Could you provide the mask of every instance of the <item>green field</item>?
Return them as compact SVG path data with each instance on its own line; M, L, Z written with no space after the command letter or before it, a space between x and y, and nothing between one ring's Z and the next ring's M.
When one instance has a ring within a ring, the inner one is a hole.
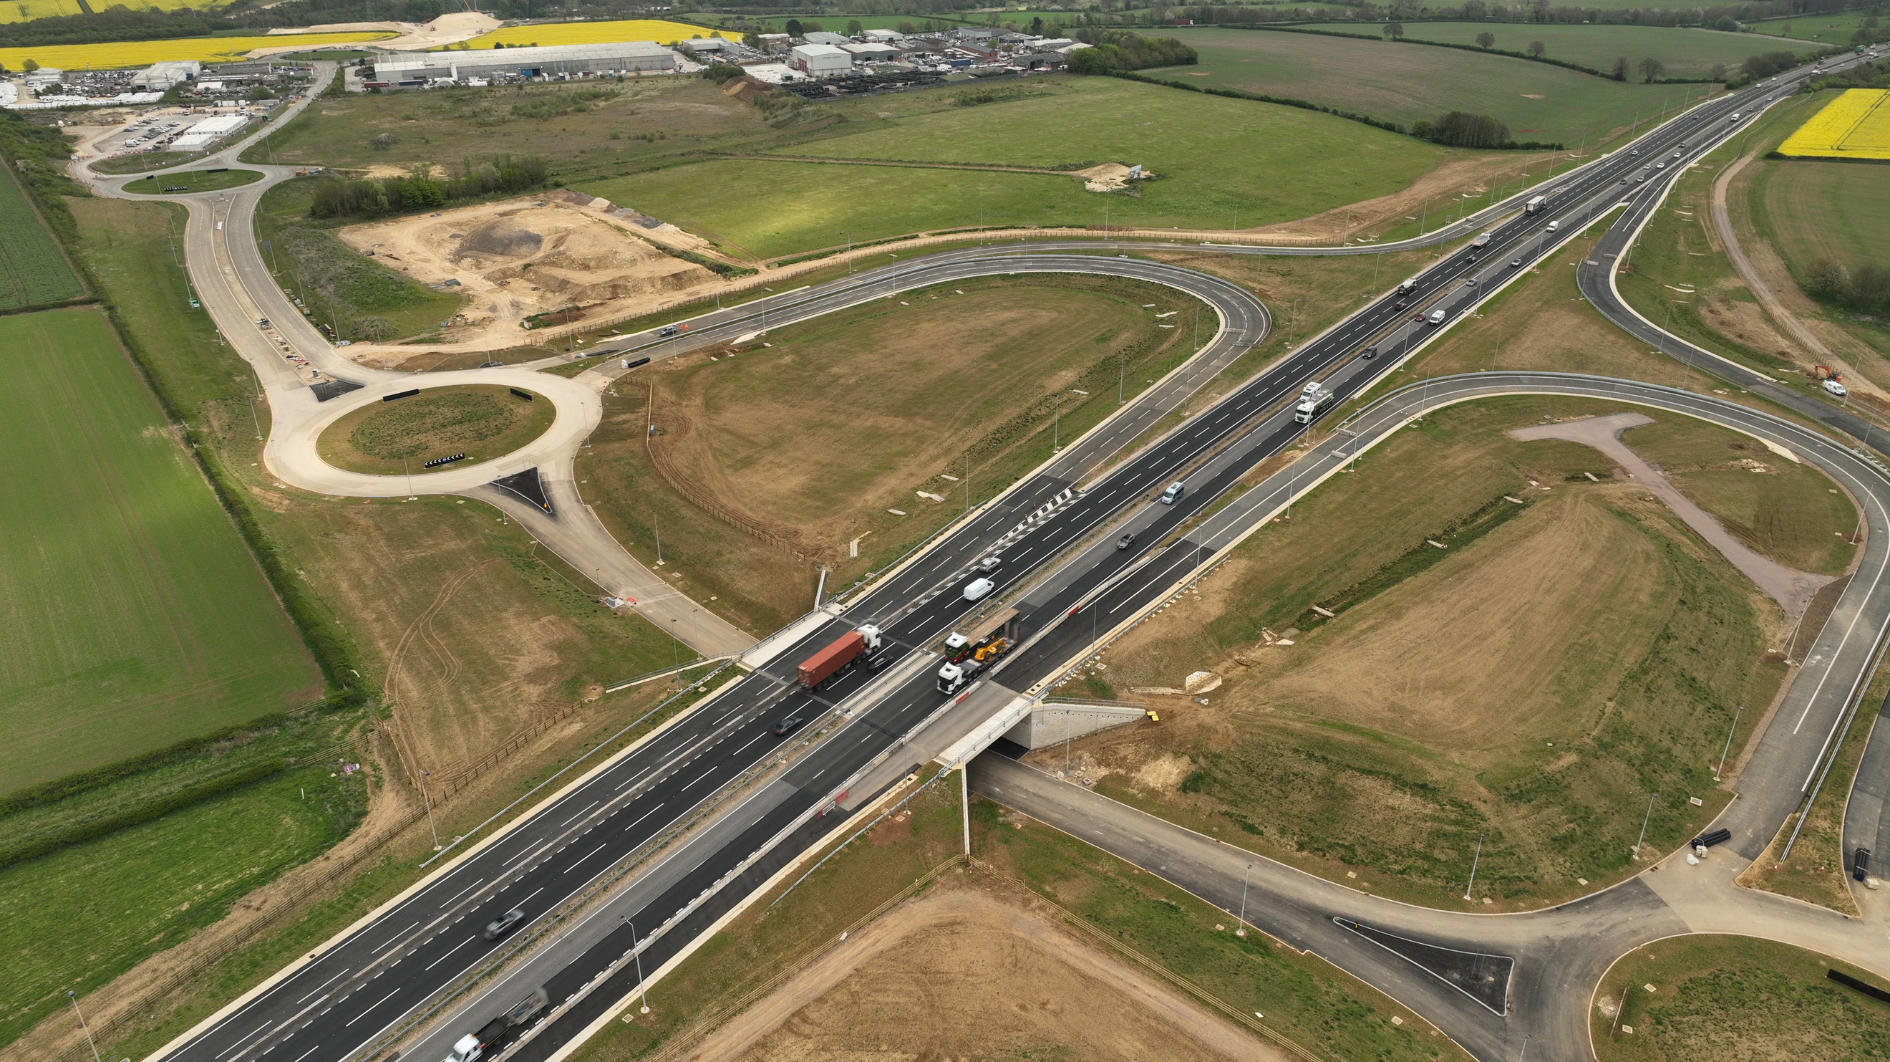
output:
M1108 162L1145 165L1157 178L1135 185L1134 194L1092 194L1076 176L1049 174L725 159L583 184L583 190L626 204L762 258L914 232L980 226L1015 226L1082 226L1110 224L1219 228L1258 225L1290 220L1401 189L1449 154L1444 149L1323 114L1289 107L1203 96L1112 79L1042 78L1018 90L1020 97L976 106L958 105L959 92L916 93L843 108L844 123L830 123L770 152L798 156L1072 169Z
M0 544L7 580L0 604L13 639L0 670L0 711L11 737L0 757L0 787L10 791L290 708L321 694L315 668L233 528L172 432L102 316L88 309L0 318L0 337L9 383L0 399L0 447L14 466L13 502L0 511Z
M1639 81L1638 62L1652 57L1665 65L1664 78L1707 78L1717 63L1735 68L1750 55L1780 49L1781 43L1756 39L1750 35L1689 27L1462 22L1425 22L1405 23L1404 38L1476 47L1476 36L1487 31L1495 36L1494 49L1526 53L1531 43L1540 40L1546 47L1546 57L1610 73L1617 58L1626 57L1635 71L1629 77ZM1375 27L1339 23L1310 25L1307 29L1373 34ZM1795 49L1802 55L1810 55L1817 49L1805 45Z
M1222 87L1300 99L1408 125L1456 110L1492 114L1507 125L1516 139L1566 143L1572 148L1585 139L1592 145L1629 129L1702 94L1708 87L1625 84L1545 64L1449 49L1271 31L1201 30L1188 32L1184 39L1200 53L1200 65L1149 72L1159 76L1197 81L1203 88Z
M236 169L225 169L220 171L197 170L155 175L126 183L123 190L142 195L183 194L242 186L260 180L264 174L257 171Z
M1626 998L1626 1006L1618 1020L1598 1006L1589 1012L1597 1056L1605 1062L1716 1062L1727 1059L1776 1058L1787 1044L1790 1058L1804 1062L1836 1062L1890 1056L1890 1005L1827 978L1828 971L1835 968L1882 990L1884 979L1846 963L1789 945L1742 936L1698 935L1659 941L1624 956L1605 976L1596 996L1611 1003Z
M1819 259L1827 258L1844 263L1890 267L1890 167L1836 161L1758 159L1747 168L1758 168L1751 193L1754 220L1798 276Z
M0 309L13 309L56 302L84 294L82 284L61 253L51 234L41 222L18 180L10 172L0 179Z
M1811 15L1749 23L1747 28L1753 34L1800 39L1814 42L1821 45L1849 46L1852 37L1867 19L1873 17L1863 10L1829 14ZM1878 14L1877 18L1881 22L1883 16Z
M187 163L201 157L201 152L157 151L138 153L93 161L90 167L94 172L102 174L126 174L166 168Z
M428 474L504 456L543 434L555 418L556 407L542 396L520 400L514 389L496 385L461 385L427 389L423 394L388 404L370 404L350 413L325 430L318 442L320 457L336 467L372 475ZM423 467L428 460L464 453L466 460L430 469Z

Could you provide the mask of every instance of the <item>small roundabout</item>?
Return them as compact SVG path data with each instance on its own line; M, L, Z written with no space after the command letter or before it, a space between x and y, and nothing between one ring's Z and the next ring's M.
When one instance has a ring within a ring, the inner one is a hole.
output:
M163 172L125 182L122 186L122 191L140 196L182 195L240 187L262 180L266 174L256 170L224 168L205 169Z

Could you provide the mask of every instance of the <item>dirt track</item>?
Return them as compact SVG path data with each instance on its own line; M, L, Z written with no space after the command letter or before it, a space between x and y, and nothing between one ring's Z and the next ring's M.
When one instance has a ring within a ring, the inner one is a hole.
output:
M1028 1058L1184 1062L1233 1059L1285 1062L1286 1054L1241 1032L1177 994L1170 986L1131 969L1029 910L983 892L942 886L895 910L833 949L683 1057L693 1061L738 1058L754 1062L890 1062L909 1059Z

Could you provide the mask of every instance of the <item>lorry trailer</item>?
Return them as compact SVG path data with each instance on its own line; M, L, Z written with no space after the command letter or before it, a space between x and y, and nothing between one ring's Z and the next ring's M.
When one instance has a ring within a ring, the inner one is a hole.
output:
M818 689L853 666L866 654L879 651L882 644L881 632L877 627L869 624L847 633L801 663L797 670L799 685L810 691Z
M943 653L947 662L940 667L937 676L937 690L948 695L957 693L967 685L973 677L990 667L1017 643L1018 610L1007 608L982 620L965 632L953 632L946 640Z
M1547 197L1543 195L1537 195L1528 200L1525 206L1525 213L1533 215L1539 212L1545 208L1547 203Z
M1295 409L1294 419L1297 424L1308 424L1334 402L1336 396L1335 392L1325 391L1300 401Z
M455 1044L451 1052L443 1062L474 1062L481 1058L513 1028L523 1025L548 1005L548 995L542 985L502 1015L492 1019L476 1032L464 1035Z
M1490 233L1484 232L1477 236L1470 244L1471 249L1481 249L1487 247L1490 243L1492 238Z

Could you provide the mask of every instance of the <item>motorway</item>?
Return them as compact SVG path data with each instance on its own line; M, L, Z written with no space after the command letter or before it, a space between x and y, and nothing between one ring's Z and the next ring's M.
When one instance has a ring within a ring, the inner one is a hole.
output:
M960 593L976 560L997 551L996 595L1018 605L1029 647L1008 659L999 677L1014 690L1043 684L1112 623L1159 599L1219 544L1207 540L1164 543L1258 461L1292 444L1304 430L1283 411L1305 381L1318 377L1346 398L1381 378L1436 328L1408 318L1441 309L1449 322L1622 201L1649 210L1678 166L1644 185L1628 183L1646 163L1620 151L1557 179L1549 211L1498 223L1478 260L1454 252L1419 275L1411 293L1390 293L1298 348L1131 456L1119 452L1267 334L1266 310L1238 287L1197 272L1099 253L1097 243L965 249L880 269L817 289L732 310L665 348L674 351L754 329L763 312L767 328L926 284L995 272L1049 270L1109 273L1169 284L1215 307L1219 325L1200 355L843 607L845 618L816 614L748 660L757 667L687 714L577 782L159 1054L214 1062L328 1062L355 1057L437 1006L453 1016L404 1052L433 1051L527 986L544 984L558 1003L617 963L637 940L642 969L652 971L846 817L822 814L844 787L941 706L928 648L973 610ZM230 341L259 369L275 412L268 467L286 482L345 493L352 487L305 463L312 426L414 378L369 372L344 361L287 304L251 239L227 239L248 233L257 195L239 190L191 198L191 274ZM573 424L530 458L553 506L550 515L519 499L497 499L544 541L562 541L580 571L617 547L588 534L568 467L595 391L568 394L526 369L487 369L491 379L551 392ZM794 686L793 665L841 631L871 619L890 639L886 672L853 675L815 696ZM1643 157L1696 156L1724 137L1727 113L1754 105L1758 89L1709 102L1635 142ZM467 998L443 998L503 949L476 936L486 919L518 905L542 944ZM538 1034L514 1058L546 1058L624 993L606 989ZM691 603L653 592L654 617L687 609L703 647L747 646ZM283 369L282 344L360 388L317 390ZM641 876L562 923L546 916L631 872ZM1178 477L1191 484L1179 505L1151 506L1149 498ZM498 494L484 483L428 480L480 498ZM1344 253L1337 249L1215 248L1228 253ZM245 325L258 316L290 321L275 338ZM785 740L773 732L777 720L798 714L809 721ZM1127 526L1143 547L1119 551L1106 541ZM700 829L678 841L671 835L699 819ZM459 374L428 374L436 386Z

